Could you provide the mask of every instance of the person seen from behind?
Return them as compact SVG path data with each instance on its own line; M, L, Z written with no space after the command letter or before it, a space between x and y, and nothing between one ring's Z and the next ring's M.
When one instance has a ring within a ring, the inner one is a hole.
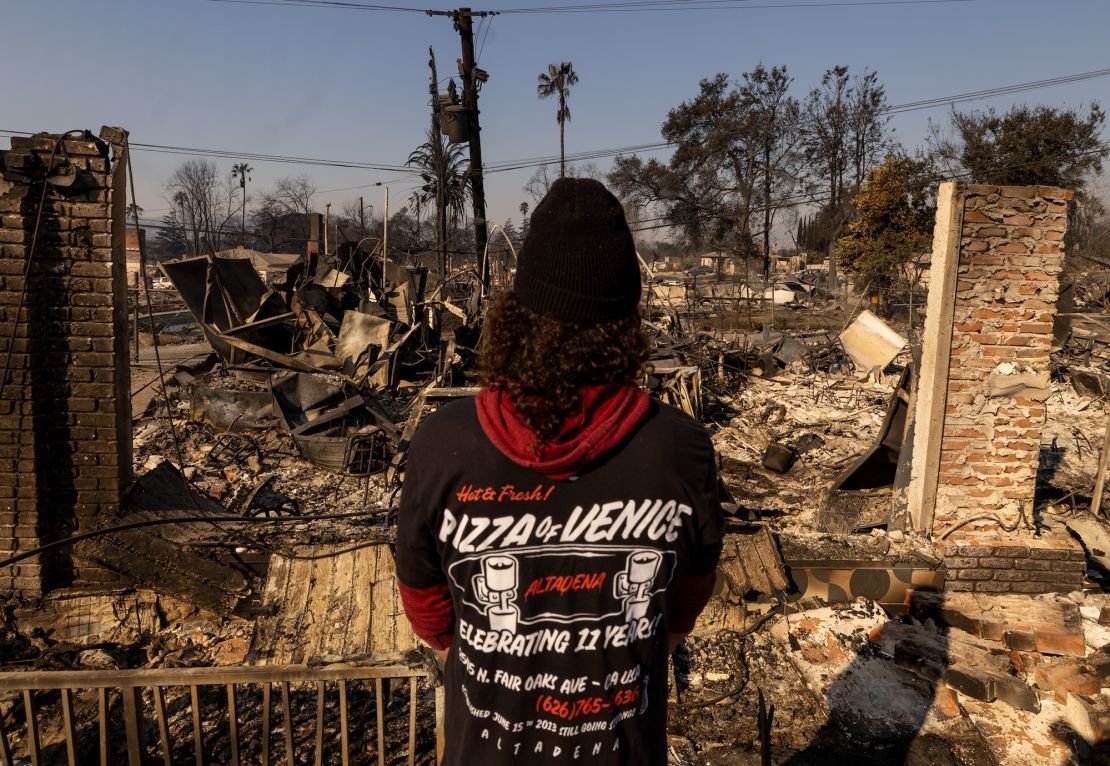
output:
M560 178L533 212L512 288L498 297L486 316L480 358L480 394L442 407L419 427L410 447L398 523L396 556L400 593L413 630L445 660L447 766L562 763L666 765L667 658L707 603L713 587L723 528L712 443L702 426L680 411L650 398L639 386L649 349L637 312L642 284L632 237L619 201L596 180Z

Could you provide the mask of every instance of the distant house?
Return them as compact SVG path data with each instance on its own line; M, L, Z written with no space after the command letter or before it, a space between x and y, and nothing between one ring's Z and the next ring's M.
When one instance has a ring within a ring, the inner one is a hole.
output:
M267 253L240 246L218 252L216 256L227 258L249 258L263 281L268 284L280 279L286 272L301 256L295 253Z
M739 261L734 255L718 251L715 251L701 255L698 260L699 265L706 266L712 268L714 273L723 276L734 276L742 272Z
M791 274L799 272L805 269L807 265L805 257L801 255L778 255L772 254L772 265L774 273L785 274Z
M667 255L663 256L657 256L654 260L650 262L650 267L653 272L674 272L683 270L683 257L679 255Z

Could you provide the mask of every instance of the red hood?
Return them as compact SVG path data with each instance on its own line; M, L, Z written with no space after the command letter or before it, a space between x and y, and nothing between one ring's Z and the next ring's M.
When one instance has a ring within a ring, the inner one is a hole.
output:
M538 453L532 448L536 441L536 434L524 424L517 414L510 398L504 391L483 389L476 398L477 415L484 432L497 449L515 463L556 480L568 479L623 440L647 416L649 405L647 393L635 386L606 385L582 387L581 392L581 409L566 419L556 437L540 445Z

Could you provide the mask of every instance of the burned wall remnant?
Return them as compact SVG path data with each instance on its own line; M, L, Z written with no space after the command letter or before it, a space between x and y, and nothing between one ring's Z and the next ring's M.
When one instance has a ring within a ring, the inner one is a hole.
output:
M1049 385L1049 358L1071 191L1056 188L971 185L948 182L940 187L920 377L916 403L913 463L907 500L911 526L940 538L951 536L948 551L968 553L959 545L960 536L975 536L975 566L964 566L970 555L951 555L947 587L985 591L1066 589L1080 585L1083 559L1065 555L1052 544L1044 555L1030 523Z
M945 588L950 591L973 591L987 593L1024 593L1069 592L1083 587L1086 564L1085 551L1065 535L1048 535L1037 538L1027 534L1008 535L1004 538L991 534L955 535L943 547L942 553L946 567Z
M131 452L124 223L125 213L124 130L103 128L100 139L87 132L12 138L10 150L0 151L0 353L2 394L0 398L0 559L88 529L99 517L118 514L122 490L130 480ZM0 588L29 597L60 587L105 581L106 574L76 558L65 548L0 570Z

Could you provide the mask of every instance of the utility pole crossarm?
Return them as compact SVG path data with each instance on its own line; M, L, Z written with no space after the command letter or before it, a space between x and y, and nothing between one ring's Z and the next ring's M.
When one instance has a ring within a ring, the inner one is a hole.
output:
M501 14L497 11L474 11L468 8L464 8L457 10L446 11L436 10L424 10L429 17L442 16L451 17L457 20L458 16L465 11L471 17L491 17Z

